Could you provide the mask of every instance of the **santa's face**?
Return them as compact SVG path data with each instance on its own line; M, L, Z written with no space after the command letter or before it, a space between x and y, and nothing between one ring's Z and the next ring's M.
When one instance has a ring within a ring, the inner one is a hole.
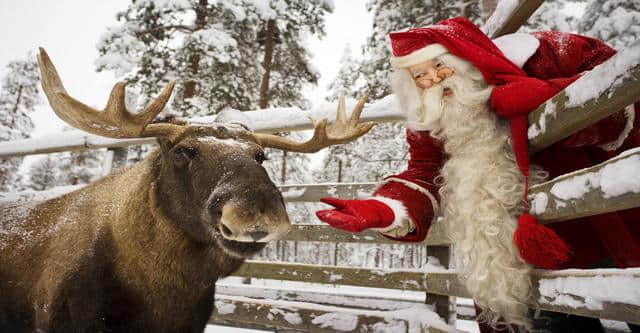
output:
M429 60L425 62L408 67L408 69L417 87L421 89L428 89L454 74L454 72L452 68L445 65L440 61Z

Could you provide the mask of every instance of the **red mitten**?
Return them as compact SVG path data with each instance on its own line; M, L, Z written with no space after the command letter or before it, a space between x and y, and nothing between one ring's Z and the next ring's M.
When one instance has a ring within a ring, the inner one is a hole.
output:
M375 228L383 228L391 225L394 220L395 216L392 209L384 203L379 201L370 199L366 200L343 200L335 198L322 198L321 201L335 207L335 209L327 210L321 210L316 212L317 217L322 221L336 228L352 232L360 232L366 229Z

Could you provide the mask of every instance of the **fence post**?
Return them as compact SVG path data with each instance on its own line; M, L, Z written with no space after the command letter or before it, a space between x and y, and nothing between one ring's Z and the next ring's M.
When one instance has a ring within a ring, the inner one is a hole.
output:
M427 292L426 294L425 303L434 305L434 309L436 313L448 323L452 324L455 319L455 311L452 311L451 306L452 306L451 297L443 295L433 294ZM438 259L441 265L448 269L450 266L450 254L451 248L448 246L427 246L426 255L434 257Z
M128 153L128 147L119 147L117 148L108 148L107 153L104 159L103 166L103 175L108 175L111 171L116 170L125 166L127 161Z

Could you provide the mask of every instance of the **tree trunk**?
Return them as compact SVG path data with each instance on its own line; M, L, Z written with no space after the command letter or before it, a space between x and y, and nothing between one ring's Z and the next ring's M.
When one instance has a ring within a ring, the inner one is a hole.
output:
M195 27L194 31L196 31L205 28L207 13L206 9L208 4L208 0L199 0L198 7L197 5L196 12ZM191 98L196 96L197 88L197 80L189 80L184 82L184 98ZM193 52L189 57L189 66L191 70L193 77L199 72L199 62L202 56L197 52Z
M14 127L15 125L15 120L17 117L15 116L17 113L21 99L22 95L23 86L21 84L18 89L18 91L15 104L13 109L13 113L14 115L12 118L11 127Z
M274 37L275 30L276 26L275 24L275 20L272 19L267 21L265 37L265 50L263 62L263 67L265 71L261 81L260 92L260 97L259 106L263 109L268 107L269 99L269 83L272 59L273 55Z
M286 163L287 155L287 151L283 151L283 154L281 164L281 171L280 182L281 184L285 184L286 178L286 170L287 166Z

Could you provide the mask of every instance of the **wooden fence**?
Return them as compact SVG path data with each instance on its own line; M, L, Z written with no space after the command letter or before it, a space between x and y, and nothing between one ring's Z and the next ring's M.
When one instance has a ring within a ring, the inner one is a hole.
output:
M436 256L443 267L439 269L407 270L387 270L269 262L248 261L233 275L241 277L333 285L391 289L398 291L396 295L380 297L368 295L346 295L341 292L297 290L290 288L273 289L248 286L237 287L219 286L216 298L216 308L209 323L251 328L266 328L271 330L327 332L344 331L394 331L403 332L448 330L446 322L455 315L453 297L470 297L450 265L450 243L443 230L441 222L436 222L424 243L430 256ZM529 120L530 151L536 152L636 101L640 95L640 41L588 73L530 114ZM640 149L629 151L599 165L569 174L532 187L530 197L532 210L543 223L554 223L573 218L640 206L640 192L609 193L603 184L615 181L615 173L605 172L620 165L640 165ZM640 269L600 269L596 270L536 271L534 280L537 294L530 306L542 309L640 324L640 308L638 300L599 301L595 307L585 300L590 297L557 287L565 279L581 279L613 284L623 281L640 291ZM154 138L114 140L78 132L66 132L60 135L0 143L0 158L85 149L109 148L115 165L123 160L122 147L155 143ZM311 129L308 117L330 116L336 111L332 108L301 110L294 108L269 109L269 117L264 116L264 111L247 111L240 114L228 113L225 117L238 116L256 132ZM356 197L373 189L373 183L347 184L331 184L287 185L280 188L287 202L317 202L322 196ZM285 240L299 241L361 243L394 243L374 232L347 233L321 225L295 225ZM499 7L483 28L491 38L515 31L540 4L542 0L501 1L504 8ZM402 111L391 95L365 106L362 119L382 122L402 121ZM576 198L560 196L556 188L585 178L598 179L585 189L585 195ZM600 91L591 98L581 98L575 93L597 80ZM440 318L420 318L415 313L431 314L424 310L425 302L433 305ZM576 306L568 308L560 299L573 299ZM200 122L211 122L213 117L196 119Z

